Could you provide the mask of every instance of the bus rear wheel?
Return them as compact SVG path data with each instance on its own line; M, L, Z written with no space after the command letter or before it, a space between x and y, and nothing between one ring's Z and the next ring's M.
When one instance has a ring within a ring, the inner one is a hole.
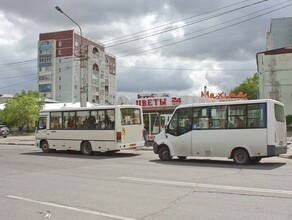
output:
M241 148L236 149L233 153L233 159L236 164L241 165L246 165L250 160L249 154L248 153L245 149Z
M159 156L160 160L165 161L171 160L172 158L171 154L170 156L170 152L168 148L168 147L165 146L163 147L159 150Z
M81 151L83 155L91 155L92 153L92 148L91 144L87 141L83 142L82 141L81 147Z
M43 141L42 143L41 141L41 148L44 153L49 153L50 151L49 145L47 141Z

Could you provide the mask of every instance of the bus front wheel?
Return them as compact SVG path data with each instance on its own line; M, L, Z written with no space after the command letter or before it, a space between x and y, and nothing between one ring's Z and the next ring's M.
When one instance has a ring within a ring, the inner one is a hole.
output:
M83 155L91 155L92 153L92 148L91 144L87 141L83 142L82 141L81 147L81 151Z
M168 148L168 147L165 146L163 147L159 150L159 156L160 160L165 161L171 160L172 158L171 154L170 156L170 152Z
M250 160L249 154L248 153L245 149L240 148L236 149L233 153L233 159L236 164L241 165L246 165Z
M41 144L41 148L44 153L49 153L50 151L49 145L47 141L43 141Z

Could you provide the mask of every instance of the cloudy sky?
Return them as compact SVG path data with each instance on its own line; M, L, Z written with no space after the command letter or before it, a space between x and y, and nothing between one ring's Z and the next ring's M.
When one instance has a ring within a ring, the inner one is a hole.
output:
M199 96L204 85L212 92L228 92L248 77L253 75L256 71L255 53L266 50L266 34L270 29L271 18L291 17L292 1L282 0L160 0L108 0L104 1L90 0L0 0L0 94L15 93L25 89L37 90L37 44L39 33L51 32L72 29L79 30L77 26L54 8L58 6L80 24L84 36L106 45L106 51L116 56L117 60L117 87L118 95L126 95L134 99L138 93L169 93L177 95L190 95Z

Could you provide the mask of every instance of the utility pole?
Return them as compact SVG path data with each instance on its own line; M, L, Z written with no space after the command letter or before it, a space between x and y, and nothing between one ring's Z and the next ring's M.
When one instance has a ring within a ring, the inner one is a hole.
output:
M85 59L84 46L83 41L82 30L79 24L64 12L60 7L56 6L55 9L66 16L68 18L74 23L77 25L80 31L81 40L80 49L80 107L86 107L87 95L86 83L85 72L86 65L85 64Z

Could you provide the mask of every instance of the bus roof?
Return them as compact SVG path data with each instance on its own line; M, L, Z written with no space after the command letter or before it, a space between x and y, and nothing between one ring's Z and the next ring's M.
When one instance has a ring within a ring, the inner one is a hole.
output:
M124 108L141 108L141 106L137 105L132 105L129 104L125 105L98 105L87 107L68 107L64 106L60 108L50 109L45 109L40 111L40 113L50 112L71 111L88 110L92 110L107 109Z
M244 100L220 102L221 101L216 102L204 103L196 103L181 105L176 108L194 107L214 106L226 105L230 105L247 104L265 103L269 102L276 103L280 105L285 105L281 102L276 100L268 99L258 99L256 100Z

